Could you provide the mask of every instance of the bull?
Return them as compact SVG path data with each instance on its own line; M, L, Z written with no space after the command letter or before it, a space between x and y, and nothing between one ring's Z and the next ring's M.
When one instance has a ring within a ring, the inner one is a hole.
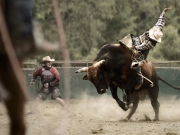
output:
M159 88L158 81L159 80L160 80L172 87L179 90L179 88L175 87L174 87L159 77L157 74L154 66L153 63L148 60L145 60L142 65L142 73L144 77L145 77L144 82L140 89L136 90L134 89L135 85L136 75L135 71L131 68L130 69L132 62L132 57L133 53L126 46L122 44L109 44L102 46L99 52L93 62L92 66L86 67L81 68L74 72L77 73L85 72L87 73L83 78L83 80L88 80L92 82L96 88L98 93L101 94L105 93L108 89L109 87L113 97L121 108L125 111L129 109L129 106L118 97L117 92L117 88L123 89L127 92L130 91L126 89L131 89L131 93L126 93L127 96L129 94L131 98L133 105L129 113L126 118L128 121L135 112L138 106L139 100L144 100L146 95L148 95L155 113L154 121L155 120L159 120L159 109L160 105L158 101ZM153 82L153 88L151 83L149 82ZM152 80L150 81L147 80ZM128 96L126 97L129 98Z

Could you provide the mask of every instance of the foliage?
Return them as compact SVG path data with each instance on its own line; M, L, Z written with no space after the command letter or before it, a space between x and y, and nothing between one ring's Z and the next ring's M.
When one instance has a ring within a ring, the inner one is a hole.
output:
M161 58L159 59L172 60L176 60L180 58L180 49L178 49L179 47L180 39L178 34L178 30L174 27L171 25L170 25L165 28L164 29L164 35L162 41L162 43L158 44L155 49L151 52L154 57L154 58L158 59Z
M86 59L93 60L96 54L101 46L107 43L117 43L116 39L120 39L127 35L127 34L132 33L137 36L141 35L143 33L153 27L163 9L166 7L172 6L173 8L166 15L166 25L163 30L164 36L162 39L162 43L158 43L156 47L150 52L149 57L150 59L169 60L180 60L179 47L180 41L179 37L180 31L180 18L179 14L180 10L180 4L178 0L151 0L147 1L141 0L108 0L104 1L100 0L59 0L59 7L62 17L64 25L67 42L69 46L70 53L71 59L75 60L79 60ZM35 0L35 8L33 14L36 20L38 21L42 31L46 39L52 42L59 42L57 31L54 15L52 7L51 1L47 0ZM56 53L45 53L57 59L62 59L60 52ZM46 54L41 54L36 57L40 57Z

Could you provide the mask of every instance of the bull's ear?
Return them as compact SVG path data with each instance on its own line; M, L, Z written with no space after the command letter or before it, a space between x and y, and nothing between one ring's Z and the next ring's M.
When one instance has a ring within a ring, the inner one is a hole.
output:
M83 80L88 80L87 73L83 78Z

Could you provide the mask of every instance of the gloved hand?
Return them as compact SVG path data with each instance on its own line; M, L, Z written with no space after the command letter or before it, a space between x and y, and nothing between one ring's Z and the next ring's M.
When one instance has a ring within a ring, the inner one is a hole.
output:
M138 53L138 52L133 44L131 48L130 46L130 51L135 55L139 54Z
M34 82L30 82L30 86L34 85Z
M49 83L45 83L44 86L46 88L50 87L49 86Z
M164 11L165 12L166 12L172 8L170 6L169 8L165 8Z

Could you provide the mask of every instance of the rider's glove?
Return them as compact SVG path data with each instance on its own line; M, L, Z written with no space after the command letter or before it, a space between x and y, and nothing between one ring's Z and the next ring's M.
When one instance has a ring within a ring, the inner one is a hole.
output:
M30 82L30 86L34 85L34 82Z
M166 8L162 11L166 12L172 8L170 6L169 8Z

